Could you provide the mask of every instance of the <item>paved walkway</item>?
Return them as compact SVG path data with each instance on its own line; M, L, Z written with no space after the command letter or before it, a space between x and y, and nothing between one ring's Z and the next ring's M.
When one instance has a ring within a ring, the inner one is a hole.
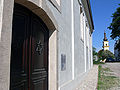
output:
M85 78L75 90L97 90L96 87L97 87L98 75L98 65L94 65L91 70L90 70Z
M107 63L102 65L103 68L107 67L111 69L109 70L112 70L115 76L120 78L120 63Z

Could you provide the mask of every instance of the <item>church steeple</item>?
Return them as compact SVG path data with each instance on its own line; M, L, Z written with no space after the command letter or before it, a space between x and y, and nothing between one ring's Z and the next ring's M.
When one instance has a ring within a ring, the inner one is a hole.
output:
M104 29L104 33L103 46L103 50L109 50L109 42L106 36L106 33Z
M104 39L102 40L107 41L107 39L106 34L104 29Z

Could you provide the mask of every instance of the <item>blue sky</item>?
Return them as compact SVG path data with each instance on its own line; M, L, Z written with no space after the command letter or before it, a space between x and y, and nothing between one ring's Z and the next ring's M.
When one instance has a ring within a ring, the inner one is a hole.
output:
M91 4L92 14L93 15L94 27L95 31L93 33L93 45L97 50L98 52L101 48L102 50L102 44L104 43L102 43L104 35L104 30L106 30L107 37L109 41L110 51L114 52L114 45L115 41L113 40L111 40L110 36L111 30L108 30L107 28L110 24L112 21L112 13L113 13L115 12L117 7L119 7L118 3L119 4L120 4L120 0L90 0Z

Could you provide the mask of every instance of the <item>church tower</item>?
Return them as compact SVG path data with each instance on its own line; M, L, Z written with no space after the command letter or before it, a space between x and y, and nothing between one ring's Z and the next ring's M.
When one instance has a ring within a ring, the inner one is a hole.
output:
M106 36L106 34L104 30L104 34L103 45L103 50L109 50L109 42Z

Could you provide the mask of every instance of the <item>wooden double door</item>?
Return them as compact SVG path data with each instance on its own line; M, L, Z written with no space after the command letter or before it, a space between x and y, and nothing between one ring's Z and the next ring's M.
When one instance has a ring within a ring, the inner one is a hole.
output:
M31 11L24 7L18 4L15 4L14 8L13 23L12 36L11 55L11 61L10 80L10 90L48 90L48 30L46 26L42 20L37 16L31 12Z

